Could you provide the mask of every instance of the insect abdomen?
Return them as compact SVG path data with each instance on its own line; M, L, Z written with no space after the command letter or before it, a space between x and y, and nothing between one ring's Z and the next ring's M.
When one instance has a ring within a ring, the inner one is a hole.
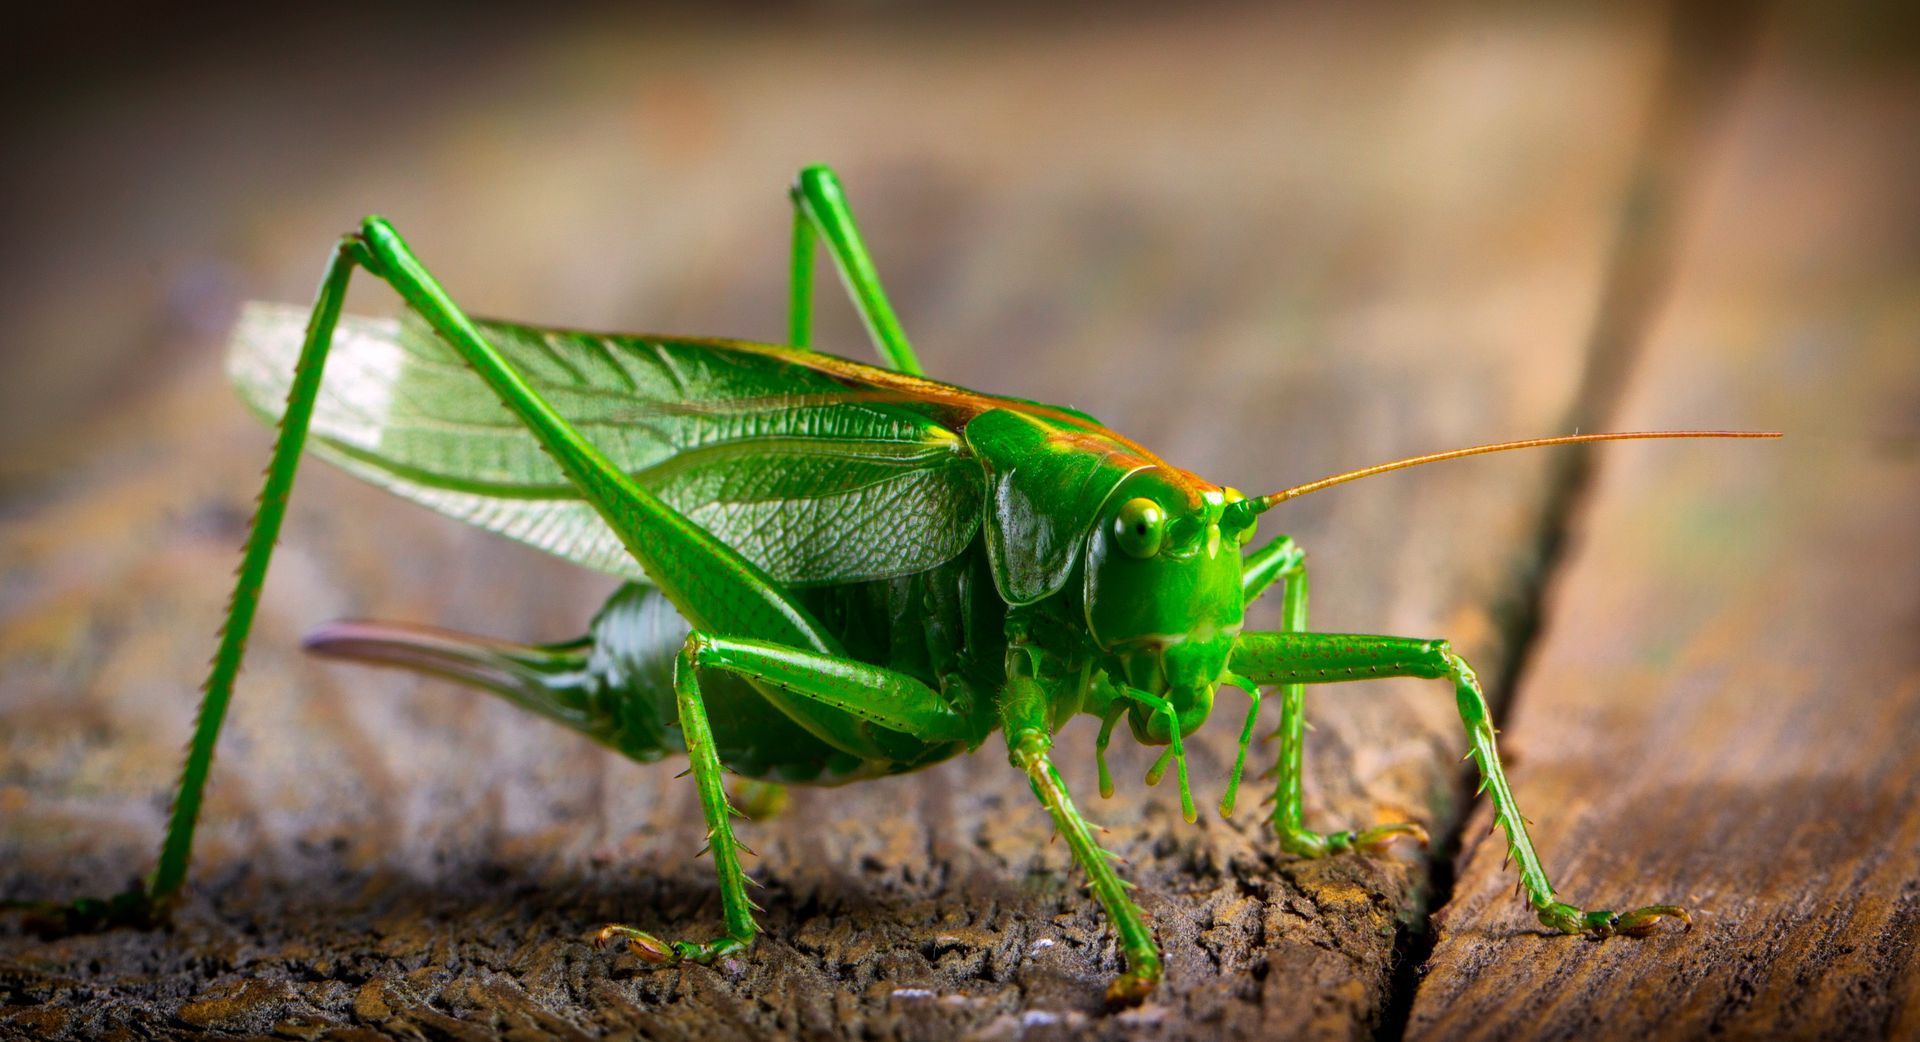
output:
M395 666L455 680L496 694L522 708L577 730L633 759L647 763L684 750L672 686L674 660L684 644L690 627L658 590L638 583L620 588L593 620L588 636L563 644L525 645L410 624L343 622L327 625L307 638L307 649L321 654ZM807 782L834 780L859 772L859 761L827 745L774 709L748 684L726 674L703 675L701 687L722 762L739 774L776 781Z
M524 645L413 625L351 622L330 624L310 637L306 646L319 653L399 666L476 686L581 732L639 762L684 752L672 682L674 663L691 629L688 623L656 588L632 582L616 591L592 621L587 636L564 644ZM1004 651L1004 606L996 596L979 537L959 556L932 569L896 578L805 589L808 605L855 657L912 675L955 698L962 713L991 713L990 697L970 695L996 689ZM931 746L892 733L876 735L890 756L867 760L829 744L774 706L747 681L720 671L703 671L699 686L723 765L746 777L793 783L831 784L918 768L953 755L952 742Z
M970 691L992 692L1004 683L1005 629L1006 607L996 594L982 536L977 535L962 554L925 571L879 580L798 590L809 610L853 657L913 676L947 695L954 709L966 716L972 710L991 710L991 705L964 705ZM984 693L978 701L991 701Z

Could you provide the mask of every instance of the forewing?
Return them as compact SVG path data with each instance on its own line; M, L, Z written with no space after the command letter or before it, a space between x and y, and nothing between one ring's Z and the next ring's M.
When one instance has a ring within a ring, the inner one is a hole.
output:
M858 367L836 360L833 374L798 364L786 353L749 345L552 330L485 321L476 325L539 393L623 470L784 584L814 584L879 578L922 570L959 554L980 525L984 478L979 465L932 409L857 386ZM578 494L532 436L444 342L419 322L342 317L314 413L309 448L358 476L443 513L612 575L645 578L608 525ZM229 374L247 405L271 421L281 414L307 321L304 309L254 303L244 310L229 353Z

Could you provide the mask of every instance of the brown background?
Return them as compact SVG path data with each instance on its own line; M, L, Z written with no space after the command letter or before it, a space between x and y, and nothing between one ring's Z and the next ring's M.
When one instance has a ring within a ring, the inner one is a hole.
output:
M1920 195L1920 87L1898 18L1857 14L1504 7L1381 13L1237 9L1027 18L826 8L717 17L343 15L325 21L95 24L53 17L13 44L0 363L0 897L114 890L149 865L267 439L220 385L220 342L241 299L305 300L331 239L370 209L387 214L472 311L560 323L774 338L783 330L787 178L806 161L840 168L910 331L936 376L1086 408L1180 463L1252 491L1449 445L1608 426L1776 427L1779 444L1671 443L1461 462L1299 500L1274 520L1313 553L1315 627L1451 637L1493 683L1516 788L1554 878L1575 902L1691 904L1697 928L1604 945L1543 935L1516 900L1457 761L1464 744L1445 688L1413 681L1327 688L1309 696L1309 821L1323 829L1415 817L1434 829L1435 849L1310 863L1279 857L1254 808L1187 826L1128 749L1114 801L1094 795L1088 721L1063 731L1058 759L1153 912L1170 977L1150 1005L1113 1016L1098 1001L1118 953L1023 784L995 750L915 776L795 797L786 817L747 827L768 933L749 959L654 973L584 940L611 917L696 934L718 915L690 786L449 686L303 659L299 634L341 614L414 619L535 640L574 636L610 583L310 467L299 488L212 786L191 895L174 930L46 940L0 925L0 1031L64 1037L271 1033L289 1037L1361 1037L1920 1034L1920 755ZM1240 709L1227 695L1194 760L1200 798L1217 798ZM821 345L867 357L849 310L823 302ZM359 288L356 310L391 309L378 287Z

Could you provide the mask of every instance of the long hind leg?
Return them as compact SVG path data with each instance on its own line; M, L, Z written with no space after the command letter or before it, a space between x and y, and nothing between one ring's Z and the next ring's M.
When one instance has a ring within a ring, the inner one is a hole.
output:
M321 376L351 272L366 256L358 236L345 236L331 251L311 315L266 473L208 675L154 871L125 892L106 899L81 898L65 904L37 903L28 907L35 913L55 919L58 927L72 932L120 925L149 926L166 918L184 883L207 779L290 495L320 385Z
M790 192L794 210L789 319L789 341L795 346L810 347L814 263L818 241L823 239L879 353L893 369L918 376L924 372L887 298L875 266L861 236L837 175L828 166L814 165L801 170Z
M510 359L491 346L385 220L369 216L358 231L343 237L332 252L311 316L228 613L213 662L155 871L141 886L109 900L82 899L60 908L69 928L148 923L163 916L184 883L207 777L304 443L342 301L353 269L359 267L388 283L494 393L556 463L579 493L606 521L651 580L692 623L822 653L839 653L839 645L809 613L753 564L650 493L608 459L524 380ZM851 730L842 714L815 721L822 730Z
M618 536L644 572L696 631L674 673L675 694L702 801L722 894L725 933L714 941L662 947L637 931L626 935L638 950L663 957L710 957L743 947L755 933L715 751L694 667L721 664L722 642L703 634L719 633L737 637L737 654L790 661L798 671L790 684L774 683L772 666L752 675L771 704L836 747L868 756L877 748L867 724L902 730L925 741L958 740L963 724L937 696L923 689L889 688L888 704L876 706L859 691L839 702L840 686L870 667L847 658L837 642L791 594L743 556L655 496L609 459L522 379L510 360L493 347L425 269L393 228L380 218L368 218L360 233L368 269L389 283L509 408ZM888 713L906 714L890 723Z

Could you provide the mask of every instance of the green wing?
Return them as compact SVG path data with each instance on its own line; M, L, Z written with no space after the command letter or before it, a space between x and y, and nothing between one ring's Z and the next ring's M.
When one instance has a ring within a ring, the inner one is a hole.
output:
M586 333L482 321L479 329L556 409L647 488L785 584L824 584L875 579L923 570L959 554L981 525L985 474L936 407L860 386L856 363L761 345ZM610 574L645 579L605 521L583 501L536 442L451 349L419 322L342 317L313 419L309 449L364 479L450 516ZM307 319L306 309L254 303L244 310L230 346L228 373L249 407L272 422L281 415ZM820 369L803 363L808 357L831 361Z

